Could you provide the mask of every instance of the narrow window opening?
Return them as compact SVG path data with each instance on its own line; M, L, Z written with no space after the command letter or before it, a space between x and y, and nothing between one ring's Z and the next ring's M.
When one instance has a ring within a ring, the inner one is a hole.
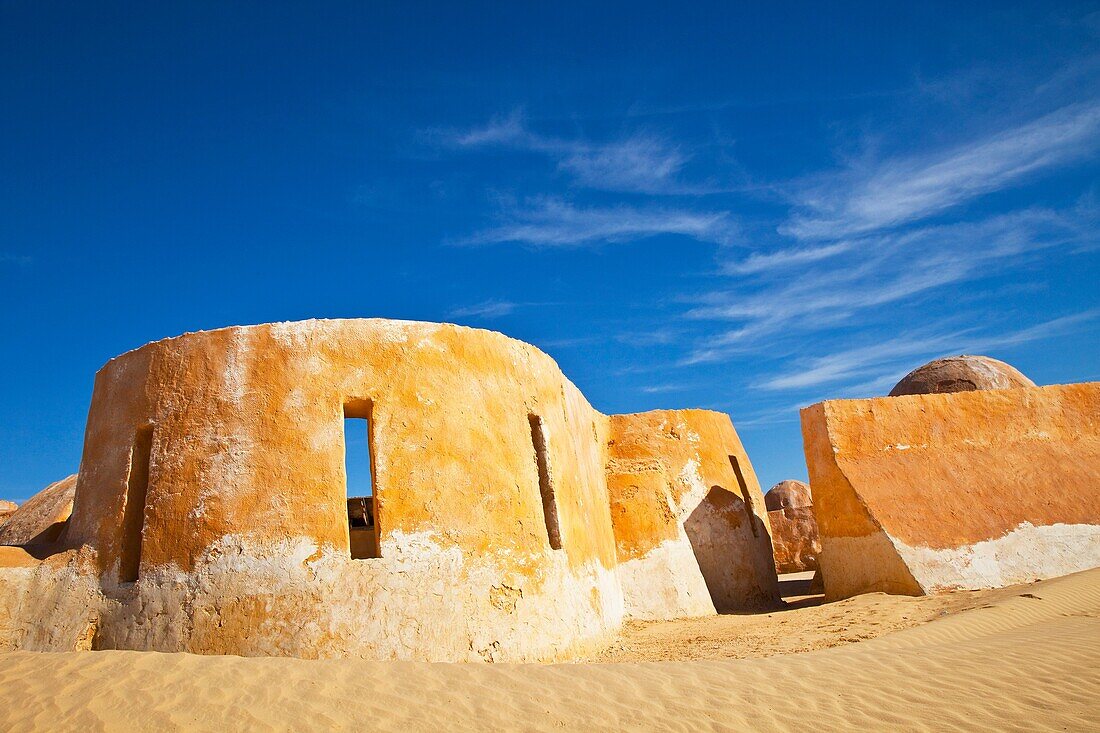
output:
M735 474L743 501L743 505L748 517L749 524L754 537L758 537L757 519L754 510L752 496L747 486L742 470L736 457L732 455L728 457Z
M529 413L529 419L532 441L534 449L545 524L549 543L552 549L562 550L557 506L548 461L545 427L540 416Z
M119 571L119 582L134 582L138 579L141 560L142 541L149 477L150 457L152 438L152 426L143 426L137 430L132 446L122 526L122 536Z
M344 427L346 502L350 554L353 559L367 559L380 557L380 550L373 473L373 446L371 420L371 403L366 400L353 400L344 405Z

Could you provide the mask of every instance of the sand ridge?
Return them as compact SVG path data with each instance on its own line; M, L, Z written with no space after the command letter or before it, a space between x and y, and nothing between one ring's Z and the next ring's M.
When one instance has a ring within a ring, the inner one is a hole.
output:
M922 731L978 730L1089 730L1100 720L1100 573L1099 569L997 592L975 608L868 641L806 653L755 659L648 663L528 665L388 663L347 660L309 661L281 658L208 657L141 652L51 653L14 652L0 655L0 728L7 730L412 730L869 730ZM912 599L884 597L901 605Z

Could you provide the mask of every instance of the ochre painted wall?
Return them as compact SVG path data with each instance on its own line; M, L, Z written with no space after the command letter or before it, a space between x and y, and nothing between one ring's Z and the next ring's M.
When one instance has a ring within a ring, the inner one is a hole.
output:
M37 565L22 555L1 557L0 646L33 649L105 648L315 657L356 656L379 659L526 661L564 658L605 642L624 618L624 596L620 557L644 562L671 531L693 571L668 583L692 585L695 606L673 602L662 610L682 615L773 600L776 591L763 500L749 461L726 415L697 411L627 416L615 438L609 418L594 410L547 354L501 334L449 325L371 319L271 324L188 334L147 345L112 359L96 376L73 512L52 556ZM350 552L344 469L344 416L368 417L380 558L353 559ZM657 494L674 497L678 514L672 523L638 507L636 531L624 529L617 549L608 478L649 452L661 467ZM740 461L747 488L741 491L727 456ZM32 600L40 596L55 599L45 614ZM555 509L557 543L543 506ZM539 461L535 445L545 443L545 461ZM745 498L755 507L750 523Z
M871 590L920 593L947 588L1001 585L1100 565L1100 382L1032 388L831 401L802 410L803 437L823 551L821 561L827 596L833 599Z
M643 619L672 618L766 606L779 600L763 495L749 460L727 414L701 410L659 410L637 414L612 416L608 482L619 569L629 615ZM730 461L735 458L743 474L740 482Z
M147 345L112 360L97 374L73 516L63 539L68 548L91 548L105 602L95 640L103 647L308 656L357 655L381 658L474 659L548 659L601 639L621 624L622 608L605 480L607 418L594 410L545 353L496 333L448 325L370 320L273 324L190 334ZM381 558L351 560L344 494L344 405L369 406ZM124 568L127 498L134 451L142 431L150 431L147 492L141 517L140 578L131 585ZM547 436L548 458L562 541L560 551L549 546L529 415L539 415Z
M499 334L452 326L381 321L313 321L206 332L154 343L111 361L98 375L87 433L76 517L69 530L71 542L92 544L106 563L117 556L133 433L145 425L153 426L153 443L142 555L142 569L171 565L187 572L223 535L238 534L260 541L302 536L341 550L348 547L344 487L343 406L350 400L370 400L374 453L374 473L383 546L394 533L432 532L440 544L476 551L506 549L519 556L547 550L528 414L540 414L547 428L565 552L574 567L594 560L609 568L615 563L606 522L591 526L589 490L601 484L603 456L593 436L607 419L593 410L547 355Z

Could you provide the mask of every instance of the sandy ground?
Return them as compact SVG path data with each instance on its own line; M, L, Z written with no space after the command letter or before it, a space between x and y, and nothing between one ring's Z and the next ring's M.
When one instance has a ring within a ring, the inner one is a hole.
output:
M876 730L909 731L1037 730L1084 731L1100 728L1100 570L998 591L926 599L874 596L826 606L801 608L761 617L728 617L693 627L677 621L659 650L652 653L654 627L631 627L609 658L670 655L673 648L687 658L739 654L738 639L764 655L841 640L842 646L767 658L605 664L469 665L217 657L128 652L46 654L17 652L0 655L0 730L403 730ZM856 643L843 642L879 634L912 621L917 626ZM827 632L807 628L822 622L839 627Z
M824 605L822 596L808 594L813 572L780 575L780 591L786 602L786 609L770 613L716 616L660 622L628 622L621 633L609 647L585 661L604 662L638 662L707 659L737 659L799 653L867 640L1025 592L1015 588L980 591L963 591L923 597L895 597L878 592Z

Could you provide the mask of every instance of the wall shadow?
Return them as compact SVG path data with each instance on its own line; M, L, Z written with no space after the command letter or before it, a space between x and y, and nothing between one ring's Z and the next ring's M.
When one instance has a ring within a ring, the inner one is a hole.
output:
M739 495L716 484L685 521L684 527L717 613L749 612L776 607L775 601L761 586L756 555L769 536L766 527Z

